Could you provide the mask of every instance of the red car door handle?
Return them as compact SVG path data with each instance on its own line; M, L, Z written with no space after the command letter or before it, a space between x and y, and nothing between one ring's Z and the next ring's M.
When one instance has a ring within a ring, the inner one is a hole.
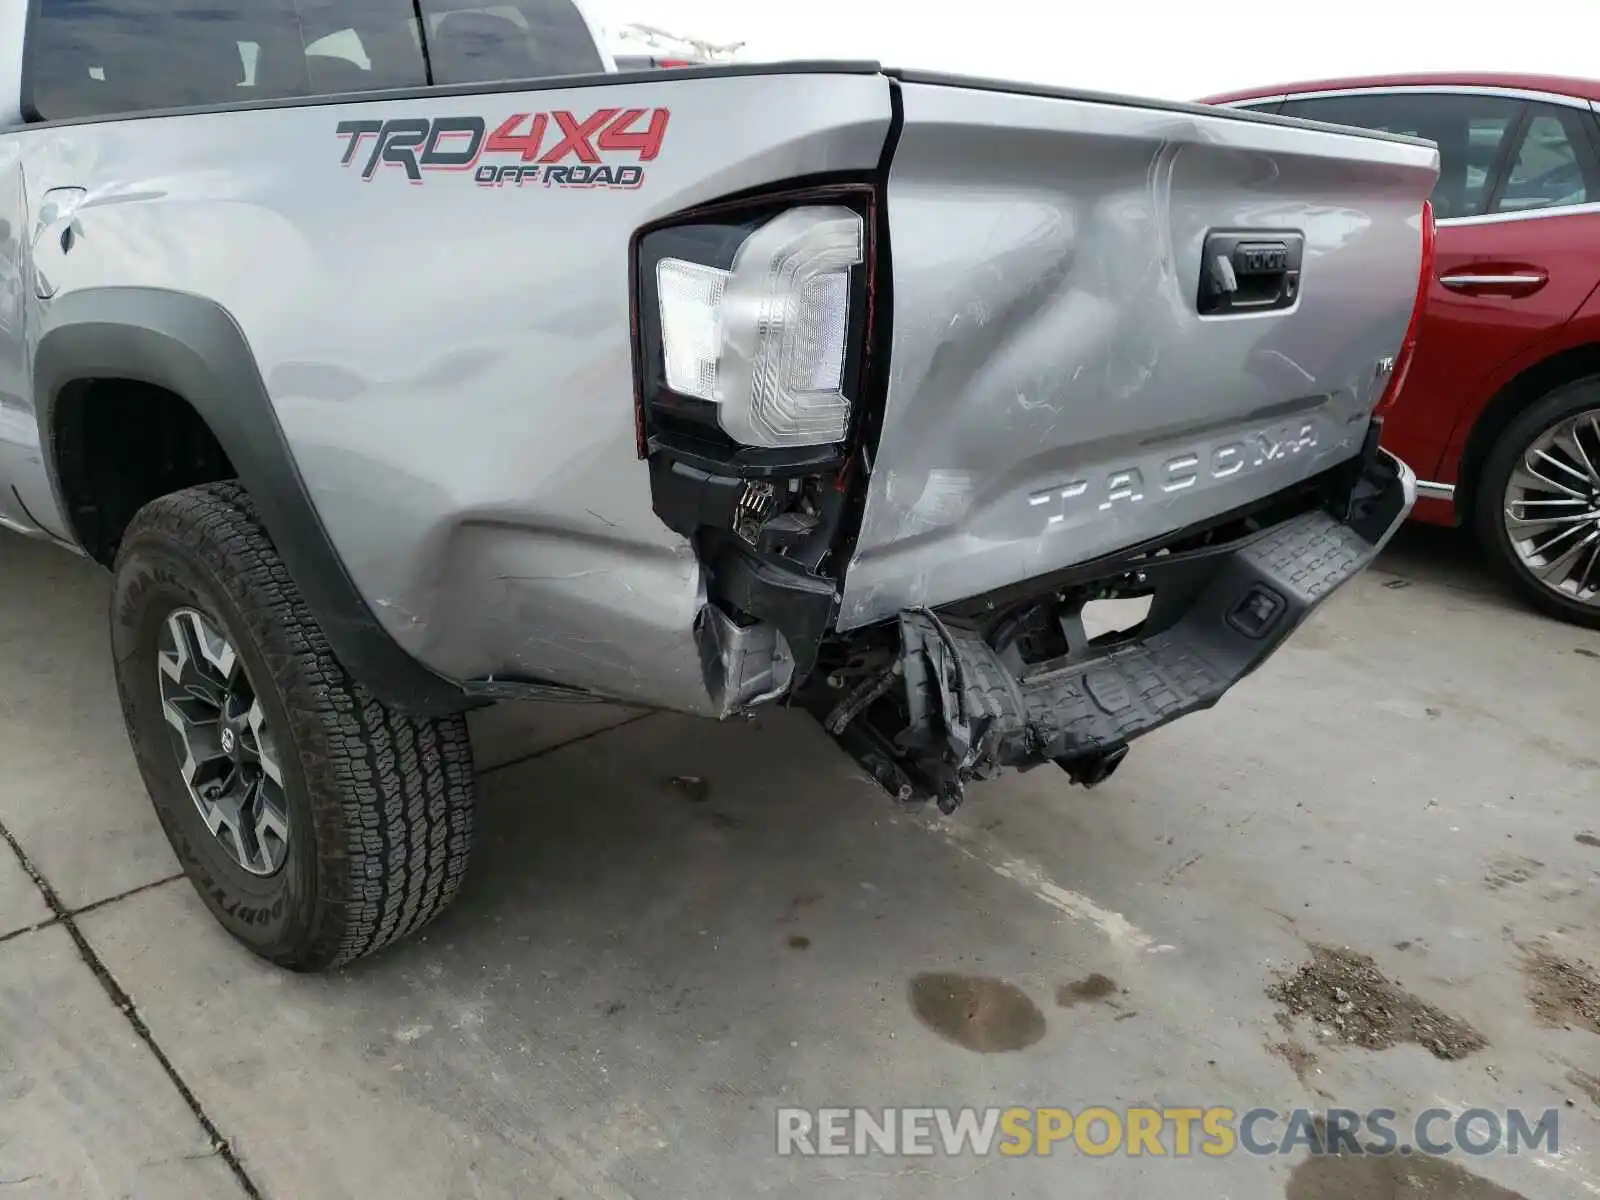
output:
M1534 272L1494 273L1461 273L1441 276L1439 282L1445 287L1459 291L1491 291L1520 293L1538 290L1548 282L1548 274L1542 271Z

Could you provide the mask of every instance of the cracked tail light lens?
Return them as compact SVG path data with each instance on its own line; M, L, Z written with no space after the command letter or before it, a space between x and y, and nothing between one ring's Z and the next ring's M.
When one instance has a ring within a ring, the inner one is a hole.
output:
M848 386L852 321L856 319L857 272L865 260L866 229L862 215L840 204L790 208L756 225L723 231L721 238L686 238L698 253L666 253L654 263L654 284L661 378L670 393L710 406L718 427L738 445L774 450L832 444L846 438L852 409Z

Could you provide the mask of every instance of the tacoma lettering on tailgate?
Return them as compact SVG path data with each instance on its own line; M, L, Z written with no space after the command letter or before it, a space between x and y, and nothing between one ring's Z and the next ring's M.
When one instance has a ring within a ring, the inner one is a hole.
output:
M1223 480L1293 457L1319 444L1315 424L1307 422L1245 435L1207 446L1194 447L1167 457L1155 465L1127 464L1029 494L1028 505L1047 512L1046 531L1087 510L1105 512Z

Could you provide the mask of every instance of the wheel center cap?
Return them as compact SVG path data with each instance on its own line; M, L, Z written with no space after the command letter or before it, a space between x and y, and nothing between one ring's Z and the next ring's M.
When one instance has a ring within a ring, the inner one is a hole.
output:
M234 755L237 744L237 739L233 729L225 726L221 731L220 739L222 751L226 754Z

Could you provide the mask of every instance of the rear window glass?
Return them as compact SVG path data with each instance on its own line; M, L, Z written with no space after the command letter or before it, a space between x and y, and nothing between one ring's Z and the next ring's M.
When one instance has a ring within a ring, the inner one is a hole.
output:
M421 0L433 80L439 85L511 80L599 72L604 67L593 37L576 9L564 0L549 2L464 3L460 0Z
M596 72L604 66L586 25L569 0L423 0L421 8L429 39L426 56L411 0L38 0L25 51L24 81L28 114L34 120L82 119L143 111L426 85L430 60L434 83L471 83Z
M1594 158L1582 124L1587 118L1586 114L1544 111L1535 113L1529 121L1495 208L1499 212L1513 212L1590 203L1597 198Z

